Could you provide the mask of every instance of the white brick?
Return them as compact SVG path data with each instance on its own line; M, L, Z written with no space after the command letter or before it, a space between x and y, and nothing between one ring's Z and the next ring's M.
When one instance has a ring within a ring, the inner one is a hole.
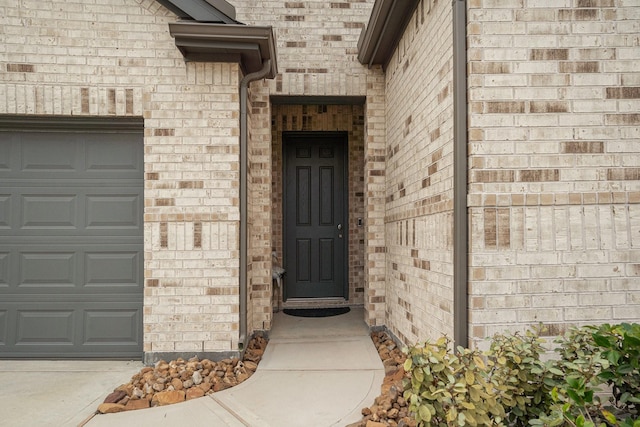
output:
M556 322L564 320L563 316L563 312L562 308L546 308L544 309L539 308L535 309L521 309L517 311L518 317L518 322L534 323L545 322Z
M606 293L583 293L579 295L579 306L598 306L602 305L606 300L606 304L614 306L623 305L626 303L626 293L618 293L608 292Z
M592 306L588 307L564 308L565 320L570 321L585 321L590 322L597 321L601 321L613 319L613 311L611 307L594 307Z
M578 306L578 295L574 293L552 293L554 294L533 295L531 298L532 303L532 307L569 307Z

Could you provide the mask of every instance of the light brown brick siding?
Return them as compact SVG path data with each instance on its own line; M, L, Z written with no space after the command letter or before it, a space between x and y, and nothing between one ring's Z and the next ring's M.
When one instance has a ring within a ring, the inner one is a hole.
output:
M498 2L480 0L469 2L469 102L472 107L469 118L470 292L470 336L475 345L482 345L482 338L507 329L522 329L541 322L549 328L548 335L560 333L572 324L639 320L636 260L640 258L640 206L637 168L640 161L637 120L639 71L637 65L640 49L630 41L639 24L639 6L633 2L615 1L590 2L567 0L552 3L541 1Z
M386 71L386 199L385 222L386 264L386 323L389 329L404 342L408 343L453 333L452 209L453 146L452 91L452 30L450 2L423 0L414 13Z

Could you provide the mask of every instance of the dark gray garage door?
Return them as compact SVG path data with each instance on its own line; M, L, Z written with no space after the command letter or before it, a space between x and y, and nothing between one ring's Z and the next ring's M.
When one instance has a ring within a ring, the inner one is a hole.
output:
M22 123L23 132L0 122L0 358L142 358L143 209L143 139L141 123L59 122L45 122Z

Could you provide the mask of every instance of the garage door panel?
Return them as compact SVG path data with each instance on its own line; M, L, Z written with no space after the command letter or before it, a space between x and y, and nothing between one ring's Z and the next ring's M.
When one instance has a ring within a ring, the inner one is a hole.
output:
M18 282L20 288L38 288L36 292L59 292L59 288L76 288L78 268L77 252L59 252L52 250L53 251L33 252L21 252L19 260L20 265L19 270Z
M11 257L11 252L0 252L0 293L2 288L8 288L10 283L9 273L10 269Z
M86 274L85 287L106 289L107 288L115 288L119 291L123 288L131 288L135 291L140 291L142 272L140 268L141 263L139 251L118 251L106 252L90 252L85 255Z
M0 193L0 230L3 229L7 230L11 228L12 203L12 196L9 194L4 194Z
M97 302L78 302L60 301L46 302L49 308L43 309L44 301L11 303L8 310L0 310L0 356L10 358L58 358L62 356L77 358L139 358L142 341L141 300L129 301L116 301L112 300Z
M8 339L8 310L0 310L0 351L2 351L4 346L6 346Z
M142 205L142 197L138 194L91 194L86 197L87 229L100 229L104 230L119 229L136 229L141 230L140 217L139 213Z
M74 341L75 311L71 309L61 309L57 310L49 309L35 309L20 309L16 311L16 345L59 345L72 346Z
M80 296L111 292L122 294L141 294L143 285L142 256L142 244L113 243L100 245L85 243L79 250L76 243L52 245L7 245L10 252L0 252L0 295L6 300L23 295L63 295L67 298L75 294Z
M76 196L72 194L31 194L22 196L20 228L24 229L35 228L58 229L64 229L65 231L78 228L78 201Z
M16 146L13 141L16 140L16 136L10 134L3 137L5 142L0 145L0 173L4 172L8 172L11 170L12 158L12 152Z
M101 135L100 140L91 140L86 142L85 149L85 160L86 169L89 173L110 174L117 176L119 179L127 177L137 177L142 171L141 167L142 163L140 156L143 155L137 147L127 142L131 138L121 134Z
M138 326L141 322L139 309L127 309L121 308L112 310L96 309L88 309L84 311L84 325L83 344L103 346L108 345L137 345L140 341L140 330Z
M140 148L141 144L132 143L132 141L142 141L141 132L85 132L79 133L57 132L26 132L5 133L1 136L3 140L0 144L0 178L4 175L14 175L19 172L24 178L35 179L49 178L54 179L80 178L95 179L139 179L143 171L143 152Z
M79 151L81 147L79 143L79 136L74 134L60 133L50 133L43 137L43 134L38 134L38 138L32 138L27 135L21 135L21 140L27 139L28 143L20 143L20 170L24 172L32 172L63 173L67 174L81 169Z
M28 185L22 186L15 182L0 182L0 236L106 236L143 236L142 212L144 203L141 186L128 181L117 186L104 186L100 188L74 185L59 181L53 181L35 188L30 180Z

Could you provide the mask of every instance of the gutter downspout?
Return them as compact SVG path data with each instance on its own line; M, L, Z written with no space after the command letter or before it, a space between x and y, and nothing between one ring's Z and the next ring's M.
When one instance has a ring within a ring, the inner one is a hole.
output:
M240 204L239 259L240 263L239 280L239 338L238 345L240 352L244 351L247 338L247 279L248 261L247 263L248 249L247 200L248 148L248 129L247 116L248 104L247 100L248 92L248 86L251 82L265 78L269 73L271 66L271 58L263 62L262 67L259 71L245 75L240 82L239 94L240 122L240 185L239 192Z
M453 99L454 121L454 209L453 213L454 279L454 348L458 346L468 347L468 224L467 201L467 164L468 160L467 145L467 67L466 34L466 0L453 0L452 6L453 24Z

